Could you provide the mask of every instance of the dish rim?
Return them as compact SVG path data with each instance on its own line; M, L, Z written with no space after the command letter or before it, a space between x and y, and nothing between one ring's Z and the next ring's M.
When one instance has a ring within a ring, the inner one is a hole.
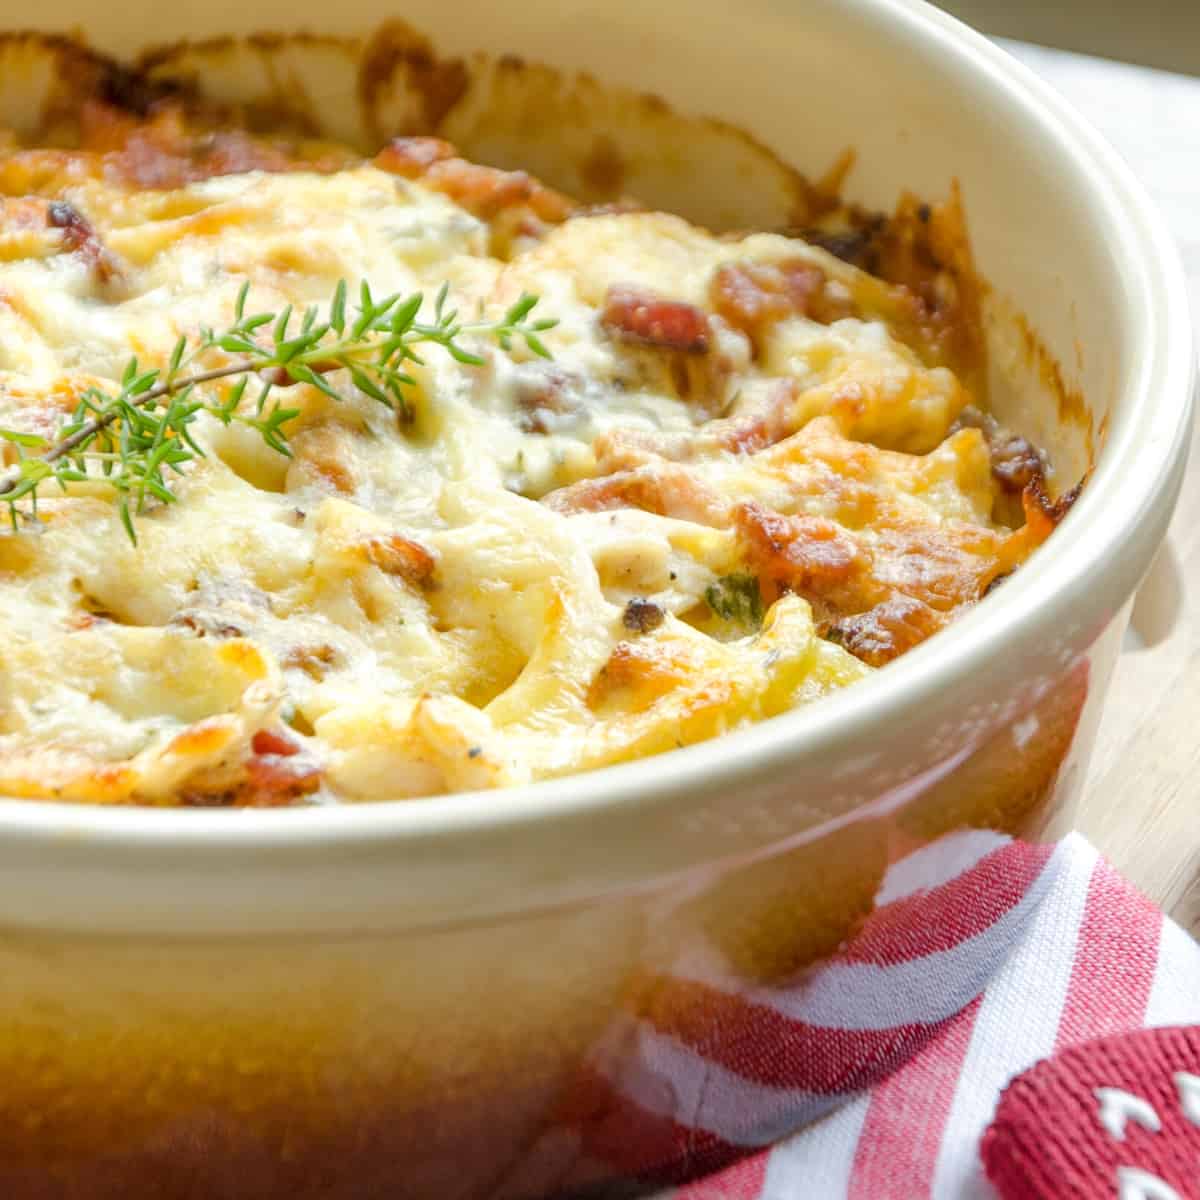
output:
M1164 526L1182 478L1192 420L1195 369L1192 329L1183 270L1173 239L1132 169L1063 97L1010 54L964 24L918 0L858 0L859 15L897 40L931 41L980 77L997 105L1006 105L1050 138L1102 219L1119 274L1137 286L1126 295L1128 349L1132 363L1122 384L1140 421L1125 420L1112 432L1090 483L1052 541L1056 553L1039 553L985 603L880 672L812 705L689 747L610 767L522 786L431 797L273 809L186 810L175 807L130 807L0 798L0 839L35 844L84 837L91 843L208 853L402 841L528 824L632 805L646 805L736 785L751 775L761 777L827 748L853 727L861 733L890 725L911 705L928 702L986 668L1005 644L1029 643L1039 629L1066 620L1101 573L1125 598L1145 572L1159 539L1141 537L1147 524Z

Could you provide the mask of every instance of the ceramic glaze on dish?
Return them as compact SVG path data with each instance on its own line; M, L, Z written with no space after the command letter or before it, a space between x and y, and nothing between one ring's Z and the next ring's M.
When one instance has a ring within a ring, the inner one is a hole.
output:
M990 285L986 316L995 410L1076 479L1096 456L1089 485L1046 547L972 613L868 679L812 707L699 746L558 781L447 798L299 811L194 812L96 809L23 800L0 805L0 966L5 980L0 1027L0 1187L6 1196L533 1197L582 1186L628 1186L603 1153L605 1121L588 1073L620 1022L662 1018L653 984L684 962L719 962L727 987L803 986L871 911L887 865L964 828L1042 839L1067 822L1131 595L1161 538L1178 488L1190 418L1191 350L1181 275L1168 239L1128 172L1077 116L1001 52L929 8L901 2L756 2L738 7L525 5L518 16L492 6L415 4L404 14L450 56L503 48L616 85L661 94L678 112L717 115L815 176L850 144L859 156L845 187L851 201L888 210L904 188L935 197L960 180L980 272ZM260 100L280 78L303 77L321 115L353 141L377 79L331 43L258 40L247 54L209 60L205 86ZM731 177L759 181L753 224L765 228L794 186L724 140L721 158L698 127L694 138L673 136L670 154L643 155L641 195L704 221L728 205ZM103 14L50 5L38 17L49 28L84 26L100 49L130 57L145 39L328 25L329 15L266 2L250 15L220 4L187 15L133 3ZM584 124L575 116L504 134L477 114L456 140L474 158L552 175ZM11 123L46 73L5 74L0 58L0 106ZM567 1123L589 1151L548 1164L530 1154ZM389 14L364 0L341 6L336 32L368 31ZM632 136L624 106L590 109L590 130ZM652 1137L650 1117L622 1135L633 1148ZM661 1079L659 1120L682 1091Z

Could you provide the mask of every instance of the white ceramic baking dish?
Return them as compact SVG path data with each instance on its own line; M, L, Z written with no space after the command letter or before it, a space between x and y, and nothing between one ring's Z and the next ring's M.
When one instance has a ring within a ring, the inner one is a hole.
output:
M412 0L403 13L446 54L503 50L664 97L681 112L713 115L749 131L798 168L819 172L849 145L859 157L846 189L853 200L888 208L903 187L934 197L961 181L979 267L987 280L995 404L1007 421L1046 445L1068 484L1096 457L1093 477L1060 529L1030 563L958 624L850 691L743 733L632 765L502 793L311 810L183 812L0 802L0 1191L5 1197L532 1197L576 1179L563 1164L541 1175L527 1161L562 1119L612 1021L638 1019L642 984L692 953L718 957L733 988L807 979L869 912L883 871L900 855L966 827L1034 840L1066 827L1131 597L1164 533L1182 474L1190 422L1193 356L1183 280L1171 242L1130 171L1076 114L1010 57L933 9L907 0L662 0L654 5L535 0L516 6ZM129 59L147 42L262 30L365 34L392 12L374 0L345 0L333 9L282 0L170 7L134 0L107 8L50 0L35 13L12 11L8 24L84 30L99 50ZM354 124L355 78L265 41L209 80L215 90L261 87L254 70L305 84L323 123ZM678 143L661 151L687 165L665 189L686 213L731 184ZM0 106L10 120L40 82L0 63ZM531 158L552 163L555 135L525 131ZM593 1154L586 1177L608 1187L623 1171Z

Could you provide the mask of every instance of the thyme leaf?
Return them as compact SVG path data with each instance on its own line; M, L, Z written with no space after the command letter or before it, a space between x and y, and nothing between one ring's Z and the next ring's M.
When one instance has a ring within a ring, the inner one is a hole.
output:
M716 616L723 620L751 630L757 630L762 624L764 611L759 582L754 575L746 573L734 573L720 578L705 590L705 601Z

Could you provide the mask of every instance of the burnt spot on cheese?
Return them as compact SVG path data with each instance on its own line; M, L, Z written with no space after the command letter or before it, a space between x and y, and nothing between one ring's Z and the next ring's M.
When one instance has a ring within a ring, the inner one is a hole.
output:
M641 598L634 598L627 603L622 615L622 623L625 629L637 633L649 633L661 626L666 616L665 611L655 603Z
M898 593L865 612L835 619L822 631L825 637L839 644L862 661L873 667L882 666L920 643L944 626L946 617L915 597Z
M951 433L961 428L975 428L981 431L987 444L994 478L1007 493L1018 496L1036 482L1043 483L1048 472L1044 455L1026 438L1002 427L992 415L972 406L966 406L951 427Z

